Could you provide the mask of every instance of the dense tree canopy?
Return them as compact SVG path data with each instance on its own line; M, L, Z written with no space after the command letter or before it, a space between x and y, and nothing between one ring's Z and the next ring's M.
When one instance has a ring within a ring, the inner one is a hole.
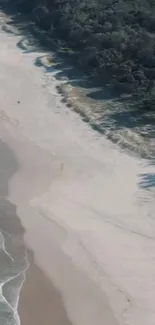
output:
M51 36L56 35L68 45L74 52L78 63L90 74L98 77L100 81L103 85L107 84L116 90L121 93L138 94L137 98L141 98L141 102L146 106L153 107L155 100L154 88L155 72L155 0L22 0L18 0L22 9L30 13L35 20L42 28L47 29Z

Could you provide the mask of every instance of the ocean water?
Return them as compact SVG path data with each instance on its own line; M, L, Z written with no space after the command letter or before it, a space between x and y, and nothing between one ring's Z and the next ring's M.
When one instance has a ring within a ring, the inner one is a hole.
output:
M25 271L28 266L26 251L24 243L24 229L17 214L17 210L16 205L13 204L8 200L9 184L10 179L14 173L18 170L18 165L15 157L13 153L7 145L0 140L0 325L19 325L20 323L19 317L17 312L19 296L21 288L25 278Z
M13 214L14 208L12 204L5 200L0 200L0 325L20 325L20 320L18 314L18 304L20 292L22 286L25 279L25 272L28 266L28 264L26 252L23 239L23 229L19 222L18 217Z

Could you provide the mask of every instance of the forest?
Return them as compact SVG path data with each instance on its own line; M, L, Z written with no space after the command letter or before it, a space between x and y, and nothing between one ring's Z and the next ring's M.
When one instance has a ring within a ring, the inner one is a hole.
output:
M110 87L113 91L120 95L125 94L135 100L141 107L149 109L154 109L155 99L155 6L155 0L56 0L11 0L18 5L19 10L29 15L30 18L34 20L39 27L46 30L51 37L56 37L71 50L74 57L77 63L85 73L89 74L93 78L97 78L102 86Z

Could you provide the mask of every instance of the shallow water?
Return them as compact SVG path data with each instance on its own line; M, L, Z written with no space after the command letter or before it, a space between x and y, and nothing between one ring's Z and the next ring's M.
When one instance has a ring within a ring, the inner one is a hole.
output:
M9 184L10 177L17 171L18 165L14 156L14 155L7 145L0 141L0 325L16 325L20 323L19 318L17 312L17 308L18 304L19 294L25 275L25 271L28 265L27 259L26 252L23 239L24 230L16 213L16 206L11 203L7 199Z
M4 232L1 228L0 237L0 288L1 286L0 293L0 324L3 325L7 324L8 325L15 325L20 323L17 311L20 290L25 278L25 271L28 265L25 248L22 243L18 238L11 234ZM2 227L2 221L0 215L0 224Z
M49 276L60 291L67 306L67 311L74 324L104 324L103 318L105 314L103 300L99 298L91 282L87 286L88 277L92 278L107 295L113 310L122 322L133 325L155 325L154 299L155 295L154 280L155 268L154 213L155 209L154 190L154 181L155 169L146 162L123 152L104 137L92 132L88 125L81 123L81 119L62 104L55 87L56 83L53 79L53 74L44 76L43 70L34 68L35 59L41 56L39 52L24 54L16 47L20 38L0 33L2 50L1 61L1 74L2 78L1 87L1 104L2 110L0 118L10 132L12 141L12 135L16 134L17 142L17 152L22 159L23 168L19 169L21 173L11 181L11 200L20 206L19 212L26 230L27 243L34 252L39 265ZM5 252L3 242L1 258L4 262L1 274L5 280L3 287L3 312L1 316L4 324L17 324L19 320L15 312L24 269L26 268L25 251L23 240L24 231L16 214L16 206L5 200L0 207L0 225L3 230L5 242ZM7 181L17 170L17 165L9 151L0 144L0 195L7 197L7 183L3 176L7 174ZM34 144L39 148L46 149L50 154L50 160L44 164L39 154L34 149ZM77 279L77 273L71 266L70 259L79 268L84 269L87 274L85 278L79 275L79 283ZM51 186L46 193L53 170L57 169ZM22 136L27 138L29 145L25 146ZM49 161L51 161L52 172L48 173L49 169ZM21 105L16 105L20 95ZM15 277L10 281L6 280L12 275ZM26 200L30 201L27 206ZM1 184L3 189L1 195Z

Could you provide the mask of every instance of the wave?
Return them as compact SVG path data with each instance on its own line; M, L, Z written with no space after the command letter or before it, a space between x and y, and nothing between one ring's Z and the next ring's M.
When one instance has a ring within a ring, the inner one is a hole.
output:
M0 272L0 325L20 325L20 319L18 313L18 305L20 293L22 287L25 280L25 273L29 266L26 250L25 250L23 258L25 262L18 260L11 255L6 248L5 241L5 237L4 233L0 232L0 258L1 264L0 262L2 272ZM5 234L13 239L11 234L5 232Z

